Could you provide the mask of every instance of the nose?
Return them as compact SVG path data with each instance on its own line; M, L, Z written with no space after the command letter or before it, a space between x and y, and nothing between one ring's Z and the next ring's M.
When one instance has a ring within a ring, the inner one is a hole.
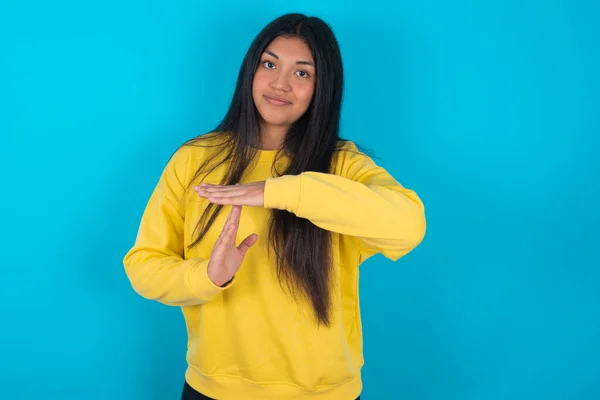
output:
M273 90L286 91L292 90L291 89L287 76L284 74L279 73L274 75L273 80L272 80L270 85Z

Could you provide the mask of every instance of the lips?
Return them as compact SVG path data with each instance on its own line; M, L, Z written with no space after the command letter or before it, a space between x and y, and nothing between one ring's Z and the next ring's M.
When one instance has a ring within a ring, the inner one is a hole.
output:
M270 103L274 105L278 105L282 106L291 104L291 101L285 99L277 96L269 95L264 95L265 99Z

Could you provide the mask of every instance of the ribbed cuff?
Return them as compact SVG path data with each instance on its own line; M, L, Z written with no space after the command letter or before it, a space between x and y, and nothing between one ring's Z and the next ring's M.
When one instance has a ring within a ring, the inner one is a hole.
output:
M188 269L187 278L187 283L191 291L195 296L204 301L209 301L215 298L218 294L231 287L235 282L235 276L227 285L220 287L213 283L208 274L208 269L209 259L198 259L198 261Z
M278 209L286 210L293 213L297 212L299 204L301 191L301 175L285 175L280 177L272 178L267 179L265 184L264 201L264 207Z

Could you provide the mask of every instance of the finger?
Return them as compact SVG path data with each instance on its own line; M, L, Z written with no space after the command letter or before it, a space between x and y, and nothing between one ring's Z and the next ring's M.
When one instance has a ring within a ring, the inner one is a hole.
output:
M235 246L235 240L237 229L236 230L236 225L232 224L230 225L229 225L225 236L223 241L223 245L226 246L230 245L232 242Z
M237 190L244 187L245 185L238 184L234 185L211 185L203 184L199 186L194 186L194 190L198 192L206 192L210 193L215 192L222 192L226 191Z
M221 242L223 237L227 234L230 224L231 226L231 221L234 216L235 212L235 208L232 208L224 225L215 245Z
M256 243L258 239L258 235L256 234L252 234L242 241L238 247L238 251L239 249L244 255L248 249Z
M227 198L239 196L243 196L247 195L247 191L229 191L219 192L221 191L213 192L208 192L200 190L198 190L197 193L199 196L207 199L214 198Z
M249 191L243 187L233 187L235 188L213 189L207 189L205 190L201 189L196 192L203 197L214 195L229 196L242 195L247 193Z
M229 225L236 226L238 223L241 210L241 207L239 206L232 206L231 210L230 215Z
M233 208L235 212L234 216L231 223L233 225L234 229L233 235L234 241L237 234L239 228L239 224L241 217L241 206L237 205L236 204Z
M225 236L224 243L231 244L235 245L235 239L237 234L237 230L239 225L239 218L241 207L239 206L233 206L231 213L231 219L227 228L227 232Z
M244 185L232 185L228 186L222 186L202 187L199 189L205 191L210 192L225 192L239 190L244 188Z
M229 198L222 198L208 197L209 202L213 203L214 204L228 206L226 205L237 206L250 206L252 205L248 200L243 197Z
M220 193L206 193L198 192L199 196L203 197L209 200L211 203L227 205L246 205L250 199L250 193L236 193L232 192Z

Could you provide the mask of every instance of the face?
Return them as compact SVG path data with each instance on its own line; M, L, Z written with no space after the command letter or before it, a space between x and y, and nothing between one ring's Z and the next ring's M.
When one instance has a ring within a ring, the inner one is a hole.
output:
M315 63L310 50L302 39L277 37L266 49L262 56L253 80L253 100L265 125L287 128L302 116L308 108L312 99L315 87L316 77Z

